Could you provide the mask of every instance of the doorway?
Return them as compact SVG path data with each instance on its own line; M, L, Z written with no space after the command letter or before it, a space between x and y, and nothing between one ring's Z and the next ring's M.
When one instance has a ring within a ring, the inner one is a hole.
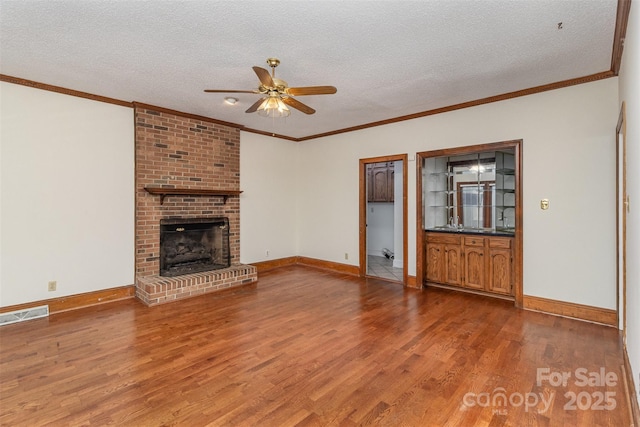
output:
M407 154L360 159L360 277L374 277L407 285Z
M617 251L616 258L617 314L618 312L618 327L622 332L624 345L626 345L626 232L626 226L627 214L629 206L629 200L626 187L626 178L627 174L626 165L626 124L625 103L623 103L621 108L616 131L616 239L616 247Z

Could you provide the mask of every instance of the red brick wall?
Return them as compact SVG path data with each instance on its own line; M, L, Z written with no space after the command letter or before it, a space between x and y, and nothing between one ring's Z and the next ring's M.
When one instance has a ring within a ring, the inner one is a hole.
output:
M151 195L144 190L144 186L179 188L239 190L240 178L240 129L219 124L137 106L135 110L136 150L136 278L159 275L159 219L181 217L190 218L227 216L230 222L231 265L239 264L240 249L239 208L239 197L229 197L225 205L222 197L196 196L167 196L161 206L159 196Z

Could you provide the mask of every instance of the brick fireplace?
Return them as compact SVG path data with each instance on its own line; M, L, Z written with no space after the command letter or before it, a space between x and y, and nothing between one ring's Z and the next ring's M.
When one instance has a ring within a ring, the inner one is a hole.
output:
M136 178L136 296L147 305L154 305L257 281L257 272L254 266L240 264L240 204L238 195L240 182L239 150L240 146L240 130L236 127L211 121L203 117L193 116L141 104L135 104ZM228 218L229 255L230 267L170 277L160 276L160 237L161 223L173 222L183 219L188 223L211 217ZM158 195L158 191L171 193L171 189L180 194ZM214 194L230 190L231 196Z

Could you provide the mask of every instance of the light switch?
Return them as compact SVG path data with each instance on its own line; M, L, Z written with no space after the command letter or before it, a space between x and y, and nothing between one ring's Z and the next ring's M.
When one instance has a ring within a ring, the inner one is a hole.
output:
M540 204L540 208L543 210L547 210L549 207L549 199L541 199Z

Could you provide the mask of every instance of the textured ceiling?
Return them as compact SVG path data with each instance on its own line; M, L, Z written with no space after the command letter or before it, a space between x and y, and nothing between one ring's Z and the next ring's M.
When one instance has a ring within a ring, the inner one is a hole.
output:
M305 1L0 1L0 73L126 101L136 101L231 122L262 131L298 138L370 123L610 70L616 15L617 0L577 0ZM339 89L335 95L306 96L297 98L318 111L313 116L294 111L289 118L275 120L244 112L259 96L238 93L239 103L232 107L223 102L225 94L206 94L203 89L256 89L259 83L251 67L255 65L267 68L266 57L277 57L282 61L275 74L293 86L332 85Z

